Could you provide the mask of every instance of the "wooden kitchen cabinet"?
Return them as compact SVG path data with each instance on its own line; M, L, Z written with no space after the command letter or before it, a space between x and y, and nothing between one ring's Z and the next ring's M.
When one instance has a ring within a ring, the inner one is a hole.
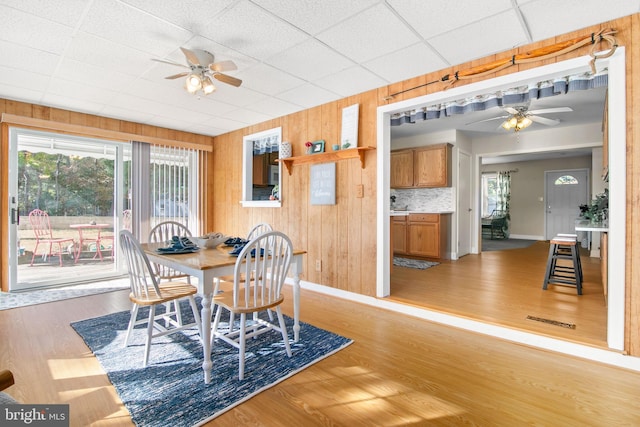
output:
M419 148L394 151L391 152L390 170L390 188L426 188L447 187L451 185L451 144L439 144Z
M451 169L450 165L451 153L451 144L439 144L416 149L414 151L414 187L447 187L451 185Z
M393 216L391 225L392 227L392 240L393 253L396 255L408 255L414 258L423 258L438 259L447 258L449 245L448 240L448 232L450 215L433 213L412 213L407 216Z
M407 254L407 239L406 216L393 216L391 223L392 231L391 229L392 240L393 254Z
M269 179L270 167L277 164L278 152L268 153L253 156L253 182L252 180L254 186L265 186L269 185Z
M409 188L413 187L414 171L414 157L413 150L402 150L391 152L390 159L390 188Z

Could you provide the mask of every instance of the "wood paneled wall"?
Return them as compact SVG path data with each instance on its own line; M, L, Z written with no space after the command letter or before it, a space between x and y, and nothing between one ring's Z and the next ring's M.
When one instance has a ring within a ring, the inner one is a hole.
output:
M634 82L640 79L640 64L639 15L632 15L488 57L400 82L214 138L214 151L211 168L212 200L207 218L209 230L245 235L253 223L265 221L288 234L296 247L308 250L304 270L305 280L331 287L375 297L376 227L376 154L374 149L366 154L366 168L361 170L359 160L344 160L336 163L336 206L311 206L309 200L309 165L294 166L291 175L282 175L282 208L241 208L242 136L282 125L284 140L292 142L294 156L304 154L304 142L324 139L328 148L339 139L342 107L360 103L359 132L359 145L376 146L376 110L379 106L445 90L448 83L436 83L398 95L391 101L385 101L385 96L439 80L445 75L550 45L609 28L616 29L619 46L626 46L627 64L627 169L628 173L627 194L627 309L626 349L631 354L640 356L640 274L633 264L639 264L640 241L636 224L640 224L639 193L640 146L637 142L640 119L640 90ZM457 86L512 73L588 54L590 45L570 53L535 63L514 66L482 78L460 81ZM356 184L364 184L364 198L356 198ZM321 260L322 272L315 271L316 260Z

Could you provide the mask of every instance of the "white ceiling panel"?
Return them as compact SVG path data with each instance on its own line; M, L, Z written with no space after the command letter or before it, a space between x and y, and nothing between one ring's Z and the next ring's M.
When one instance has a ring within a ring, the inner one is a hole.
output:
M325 76L330 75L354 65L354 62L348 59L322 43L314 39L310 39L304 42L270 58L267 62L275 67L288 72L300 78L308 81L312 81Z
M370 60L416 43L419 39L413 30L403 24L391 10L384 4L379 4L340 23L317 36L317 38L339 52L359 63Z
M524 4L520 8L525 17L533 38L537 40L551 37L557 34L553 30L559 27L566 28L566 32L577 30L589 25L593 25L623 16L640 12L640 1L636 0L620 1L580 0L563 0L560 6L557 0L537 0L537 1Z
M528 43L527 36L514 10L502 13L429 39L428 42L452 65L479 58ZM456 47L451 49L451 45Z
M306 109L340 99L342 96L338 94L316 86L311 84L304 84L293 89L282 93L277 97L293 104L299 105Z
M376 0L325 0L321 1L313 0L299 0L295 1L287 0L253 0L253 3L257 4L295 26L312 35L316 35L320 32L335 25L340 22L370 7L379 2Z
M640 0L452 0L445 2L415 0L83 0L0 0L0 98L34 103L164 127L216 135L431 72L595 24L640 12ZM184 78L169 80L164 77L190 70L180 47L211 51L217 61L232 60L238 67L225 73L244 80L239 88L214 80L217 90L209 95L189 95L184 89ZM566 119L589 116L576 105L576 113ZM179 65L159 63L151 59L169 60Z
M73 28L54 22L14 9L4 6L0 3L0 37L1 39L18 45L56 54L62 54L70 41L73 34ZM37 31L25 31L25 29L37 29Z
M488 0L481 1L451 0L439 2L435 8L433 3L421 0L389 0L388 2L400 15L410 25L420 34L422 38L427 39L473 23L513 8L511 0Z
M430 48L421 42L415 44L370 61L363 64L366 68L385 79L390 83L401 81L407 79L446 67L447 63Z

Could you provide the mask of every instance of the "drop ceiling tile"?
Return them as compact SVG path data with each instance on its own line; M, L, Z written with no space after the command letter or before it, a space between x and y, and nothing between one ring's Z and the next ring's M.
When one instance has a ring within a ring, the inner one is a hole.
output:
M213 94L209 95L218 101L223 102L238 107L244 107L267 98L267 95L255 91L242 86L238 87L234 87L223 83L214 83L217 89Z
M366 68L385 79L390 83L402 81L414 77L444 68L448 65L430 48L421 42L370 61L363 64Z
M513 48L513 47L528 43L526 35L515 12L508 11L458 29L427 40L450 64L454 65ZM500 28L500 31L495 31L494 28Z
M265 62L304 80L311 81L340 71L354 65L354 63L340 54L314 39L310 39L302 43L276 55Z
M89 114L99 114L103 107L103 104L84 99L74 98L62 95L48 93L43 96L42 103L45 105L74 111Z
M66 0L62 1L38 0L2 0L3 5L43 18L47 20L68 26L73 27L77 26L85 10L91 2L87 0Z
M0 65L19 70L35 70L42 74L51 75L54 71L60 59L59 55L41 51L37 49L21 46L8 42L0 40Z
M205 135L214 136L226 133L236 129L225 128L213 126L208 123L202 124L191 124L189 127L189 131L198 134ZM244 127L243 123L239 128Z
M207 22L232 4L237 0L191 0L169 1L147 0L121 0L122 2L144 11L154 16L188 30L193 33L200 34L206 28Z
M38 104L42 104L42 92L30 89L17 87L12 85L7 84L3 81L0 81L0 89L1 97L5 99L14 100L22 102L29 102Z
M303 108L302 106L293 104L289 102L284 101L277 98L267 98L259 102L252 104L249 108L253 111L261 112L266 115L274 117L279 117L283 116L302 110Z
M523 4L520 8L529 27L533 40L542 40L558 34L557 27L563 28L563 33L576 30L620 17L640 12L640 2L636 0L611 0L604 3L600 0L566 0L562 2L562 13L549 13L549 11L557 10L557 1L551 0L539 0L539 1ZM607 7L602 7L605 3Z
M149 113L142 110L136 110L124 108L117 107L109 105L110 106L105 106L101 111L99 115L114 118L121 118L126 117L128 121L136 122L141 123L145 123L153 117L153 115Z
M305 108L310 108L333 101L340 99L342 96L338 94L308 83L285 92L278 94L278 98L294 104L303 106Z
M27 89L39 92L44 92L47 88L51 77L26 70L19 70L7 67L0 66L0 81L4 85L16 86L16 88Z
M116 92L102 88L86 84L58 78L52 78L47 93L47 94L63 96L72 99L91 102L99 104L105 104L118 94Z
M121 73L104 67L90 64L66 58L60 62L55 74L56 77L81 83L89 84L106 89L125 88L132 84L135 80L135 77L128 74Z
M357 67L352 67L348 69L324 78L320 79L314 83L318 86L339 94L344 97L363 92L386 85L384 80L376 76L367 70L359 66Z
M2 28L0 35L0 39L22 46L33 48L42 51L57 54L62 54L72 38L74 28L63 25L14 9L0 5L0 28ZM24 29L32 29L37 27L38 31L24 31Z
M217 16L203 32L203 36L251 57L261 60L266 59L290 47L298 44L308 38L305 33L285 22L275 17L249 2L244 1L238 3L223 14Z
M235 110L223 116L223 117L233 121L244 123L245 125L251 123L260 123L272 119L277 116L262 113L248 109L244 108Z
M106 40L84 32L80 32L74 38L65 54L67 58L105 68L107 70L113 70L117 72L134 76L138 76L141 72L141 70L145 70L153 65L151 59L154 55L144 53L129 47Z
M101 0L93 3L80 28L83 31L114 42L126 46L162 57L191 38L192 33L175 25L170 24L115 0Z
M408 29L384 4L380 4L340 23L326 31L319 34L317 38L337 51L359 63L375 58L413 44L420 40L415 33Z
M420 34L423 38L427 39L505 11L511 9L512 5L511 0L472 1L466 0L451 0L435 3L422 0L388 0L389 5L398 12L400 16Z
M297 27L310 34L314 35L332 26L336 23L348 18L379 2L379 0L325 0L321 1L313 0L253 0L253 2L273 13Z
M261 64L235 75L243 80L243 86L261 93L270 95L274 95L300 85L305 82L293 76L265 64Z

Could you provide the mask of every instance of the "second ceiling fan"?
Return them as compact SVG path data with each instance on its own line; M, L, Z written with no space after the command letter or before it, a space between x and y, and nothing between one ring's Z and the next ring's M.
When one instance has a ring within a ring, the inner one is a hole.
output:
M238 87L242 84L242 80L223 73L224 72L238 69L234 62L230 60L214 62L214 55L207 51L198 49L189 49L180 47L187 61L187 65L159 59L153 59L154 61L190 69L183 72L165 77L165 79L175 79L183 77L187 77L185 83L185 87L189 93L195 93L200 89L207 95L216 90L210 77L222 82L233 86Z
M565 112L571 112L574 110L569 107L559 107L535 110L528 110L529 105L520 105L511 107L503 107L503 110L510 114L468 123L467 125L495 120L503 120L500 126L506 130L513 130L517 132L526 128L534 122L549 126L554 126L560 123L560 120L540 116L540 114L549 114Z

